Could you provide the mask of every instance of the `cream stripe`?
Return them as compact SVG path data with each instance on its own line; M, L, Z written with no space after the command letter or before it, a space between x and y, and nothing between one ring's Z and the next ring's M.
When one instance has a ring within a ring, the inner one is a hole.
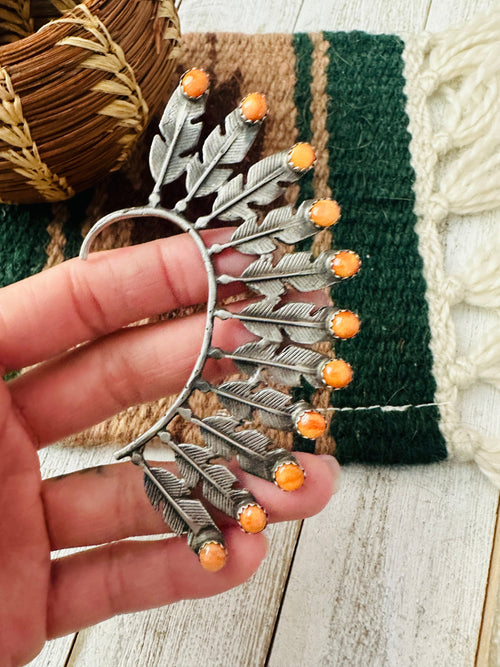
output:
M36 144L32 137L28 123L23 114L22 103L20 98L15 92L10 76L5 68L0 67L0 140L13 147L0 152L0 157L14 165L13 170L24 177L31 186L39 192L46 201L55 201L71 197L74 193L64 177L60 177L51 172L47 164L42 161Z
M415 211L418 217L415 229L419 238L419 251L423 261L423 274L427 285L426 298L429 310L429 324L431 332L430 348L433 356L433 373L436 383L435 401L440 404L440 427L449 455L469 459L473 457L474 445L469 431L461 426L458 408L458 387L450 377L450 369L454 366L457 356L456 332L451 313L451 301L444 287L447 278L444 266L444 250L440 237L440 226L445 213L433 204L439 183L436 177L439 167L439 154L429 106L429 93L427 70L431 36L426 34L419 37L406 36L403 57L405 64L404 74L406 81L405 91L409 121L411 159L416 178L414 188L416 200Z
M99 113L116 119L119 126L129 129L119 140L122 150L112 170L118 169L128 158L132 147L137 137L146 126L148 117L148 107L136 80L134 71L127 61L121 46L113 40L104 23L91 13L85 5L78 5L73 11L53 22L78 26L89 32L93 39L70 36L62 39L58 44L89 50L91 54L79 66L105 72L107 77L99 81L92 90L116 97L113 101L106 104L100 109Z

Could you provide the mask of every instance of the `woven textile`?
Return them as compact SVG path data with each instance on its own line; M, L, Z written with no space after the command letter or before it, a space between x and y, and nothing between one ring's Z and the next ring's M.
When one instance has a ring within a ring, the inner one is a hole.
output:
M363 325L357 337L336 343L332 351L352 364L356 377L348 388L331 393L306 387L294 389L331 417L329 435L313 443L299 439L279 443L300 450L335 453L341 462L426 463L452 456L476 460L491 477L496 475L499 444L461 427L457 400L465 378L499 384L499 343L493 334L469 360L457 359L451 306L461 301L499 308L498 255L493 246L485 251L481 273L471 266L469 280L445 275L440 230L449 212L472 213L497 206L499 195L491 173L498 175L498 132L493 129L494 110L472 118L464 99L483 99L481 86L498 85L499 73L493 59L481 77L467 78L473 66L484 60L484 51L498 55L500 20L497 15L489 22L438 35L401 37L356 32L286 35L193 34L185 37L178 71L201 65L211 74L212 92L207 109L207 132L250 91L265 92L271 113L250 155L251 160L283 149L299 140L312 142L319 156L315 171L300 182L300 199L332 195L342 206L342 218L332 234L326 230L314 241L315 254L331 246L356 250L363 262L359 275L332 288L332 298L336 306L358 312ZM145 202L152 186L145 155L151 137L147 137L123 170L66 203L0 208L1 282L5 285L76 255L86 231L99 217L113 210ZM127 443L156 420L173 400L166 398L156 403L135 407L73 438L71 442L92 444L106 442ZM174 231L152 222L139 226L128 223L107 230L98 241L100 249L132 244ZM433 117L431 98L441 93L464 107L441 121ZM464 179L459 167L476 158L482 141L481 164L488 167L477 176L480 186ZM221 408L213 396L199 395L196 412L202 416ZM454 173L442 173L440 159L454 150ZM181 442L198 437L190 430L174 434Z

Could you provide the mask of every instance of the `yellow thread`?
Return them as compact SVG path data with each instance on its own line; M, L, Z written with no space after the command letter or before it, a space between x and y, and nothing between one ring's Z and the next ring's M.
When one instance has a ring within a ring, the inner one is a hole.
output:
M108 73L110 77L100 81L91 89L117 98L104 106L98 113L117 119L117 125L129 129L118 141L121 146L121 152L112 170L117 170L126 160L137 137L147 125L148 108L135 77L134 71L127 61L121 45L114 42L105 25L83 5L79 5L70 13L54 22L79 26L88 32L94 39L71 36L62 39L57 45L65 45L88 50L92 53L79 66Z
M56 201L69 198L75 193L68 184L65 178L52 173L47 164L42 161L36 144L32 138L28 124L23 114L21 99L15 92L9 74L4 68L0 67L0 140L14 147L0 152L0 157L14 164L14 171L24 177L30 185L36 189L46 201Z
M180 40L181 30L179 17L174 4L174 0L160 0L157 15L157 19L168 19L169 21L164 31L162 36L164 40L171 40L176 42L173 46L168 56L168 59L172 59L177 58L180 52Z
M77 4L74 0L50 0L51 4L62 14L75 8Z

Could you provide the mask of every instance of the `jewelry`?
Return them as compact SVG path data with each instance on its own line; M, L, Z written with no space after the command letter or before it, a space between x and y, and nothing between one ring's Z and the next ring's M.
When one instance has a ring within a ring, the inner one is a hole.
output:
M163 418L115 455L118 460L129 456L144 472L146 494L175 534L187 534L188 545L197 553L203 568L216 572L226 562L225 538L201 502L189 497L191 490L201 482L203 498L239 523L242 529L253 534L264 529L268 515L249 491L233 487L237 479L227 468L212 461L235 456L241 469L269 481L289 492L298 489L304 481L304 472L294 456L284 448L274 449L272 440L249 425L255 415L265 427L296 432L305 438L316 439L326 430L326 422L321 414L303 400L294 402L289 394L268 386L269 379L284 385L298 385L303 379L315 388L326 386L339 390L352 380L352 368L340 358L332 359L305 346L321 341L355 336L359 328L359 319L353 312L301 302L281 302L289 287L301 293L324 288L357 274L361 259L351 250L322 252L316 259L307 251L285 254L277 262L273 254L279 244L293 244L314 236L319 230L333 226L341 217L338 204L330 199L306 200L295 209L288 204L262 214L256 209L274 202L285 189L313 167L316 157L313 148L305 142L256 162L244 177L241 173L232 177L232 168L242 161L252 144L267 113L265 97L252 92L206 138L199 154L198 147L209 84L209 77L203 69L191 69L183 75L164 112L150 150L150 169L156 184L146 206L119 210L98 220L84 240L79 257L86 259L95 236L112 223L133 217L155 217L170 221L192 237L202 257L209 284L205 330L200 352L187 383ZM231 351L211 346L215 318L240 320L260 341L244 344ZM217 286L240 281L261 298L237 312L217 306ZM212 259L227 248L260 256L239 275L217 275ZM230 359L249 378L212 385L201 376L208 359ZM162 468L153 467L144 457L145 445L156 436L173 451L181 479ZM175 442L167 427L176 415L198 426L207 447ZM206 246L199 232L214 220L241 221L228 243ZM227 412L201 418L191 411L188 400L194 391L213 392ZM161 206L161 189L185 174L185 195L170 211ZM208 213L191 221L190 204L193 199L210 195L213 201Z

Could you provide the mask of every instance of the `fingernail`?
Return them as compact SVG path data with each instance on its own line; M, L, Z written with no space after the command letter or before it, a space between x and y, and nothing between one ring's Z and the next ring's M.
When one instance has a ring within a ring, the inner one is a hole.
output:
M340 467L337 461L332 455L323 454L318 457L323 460L330 468L332 475L334 479L334 484L333 493L337 492L340 486Z

